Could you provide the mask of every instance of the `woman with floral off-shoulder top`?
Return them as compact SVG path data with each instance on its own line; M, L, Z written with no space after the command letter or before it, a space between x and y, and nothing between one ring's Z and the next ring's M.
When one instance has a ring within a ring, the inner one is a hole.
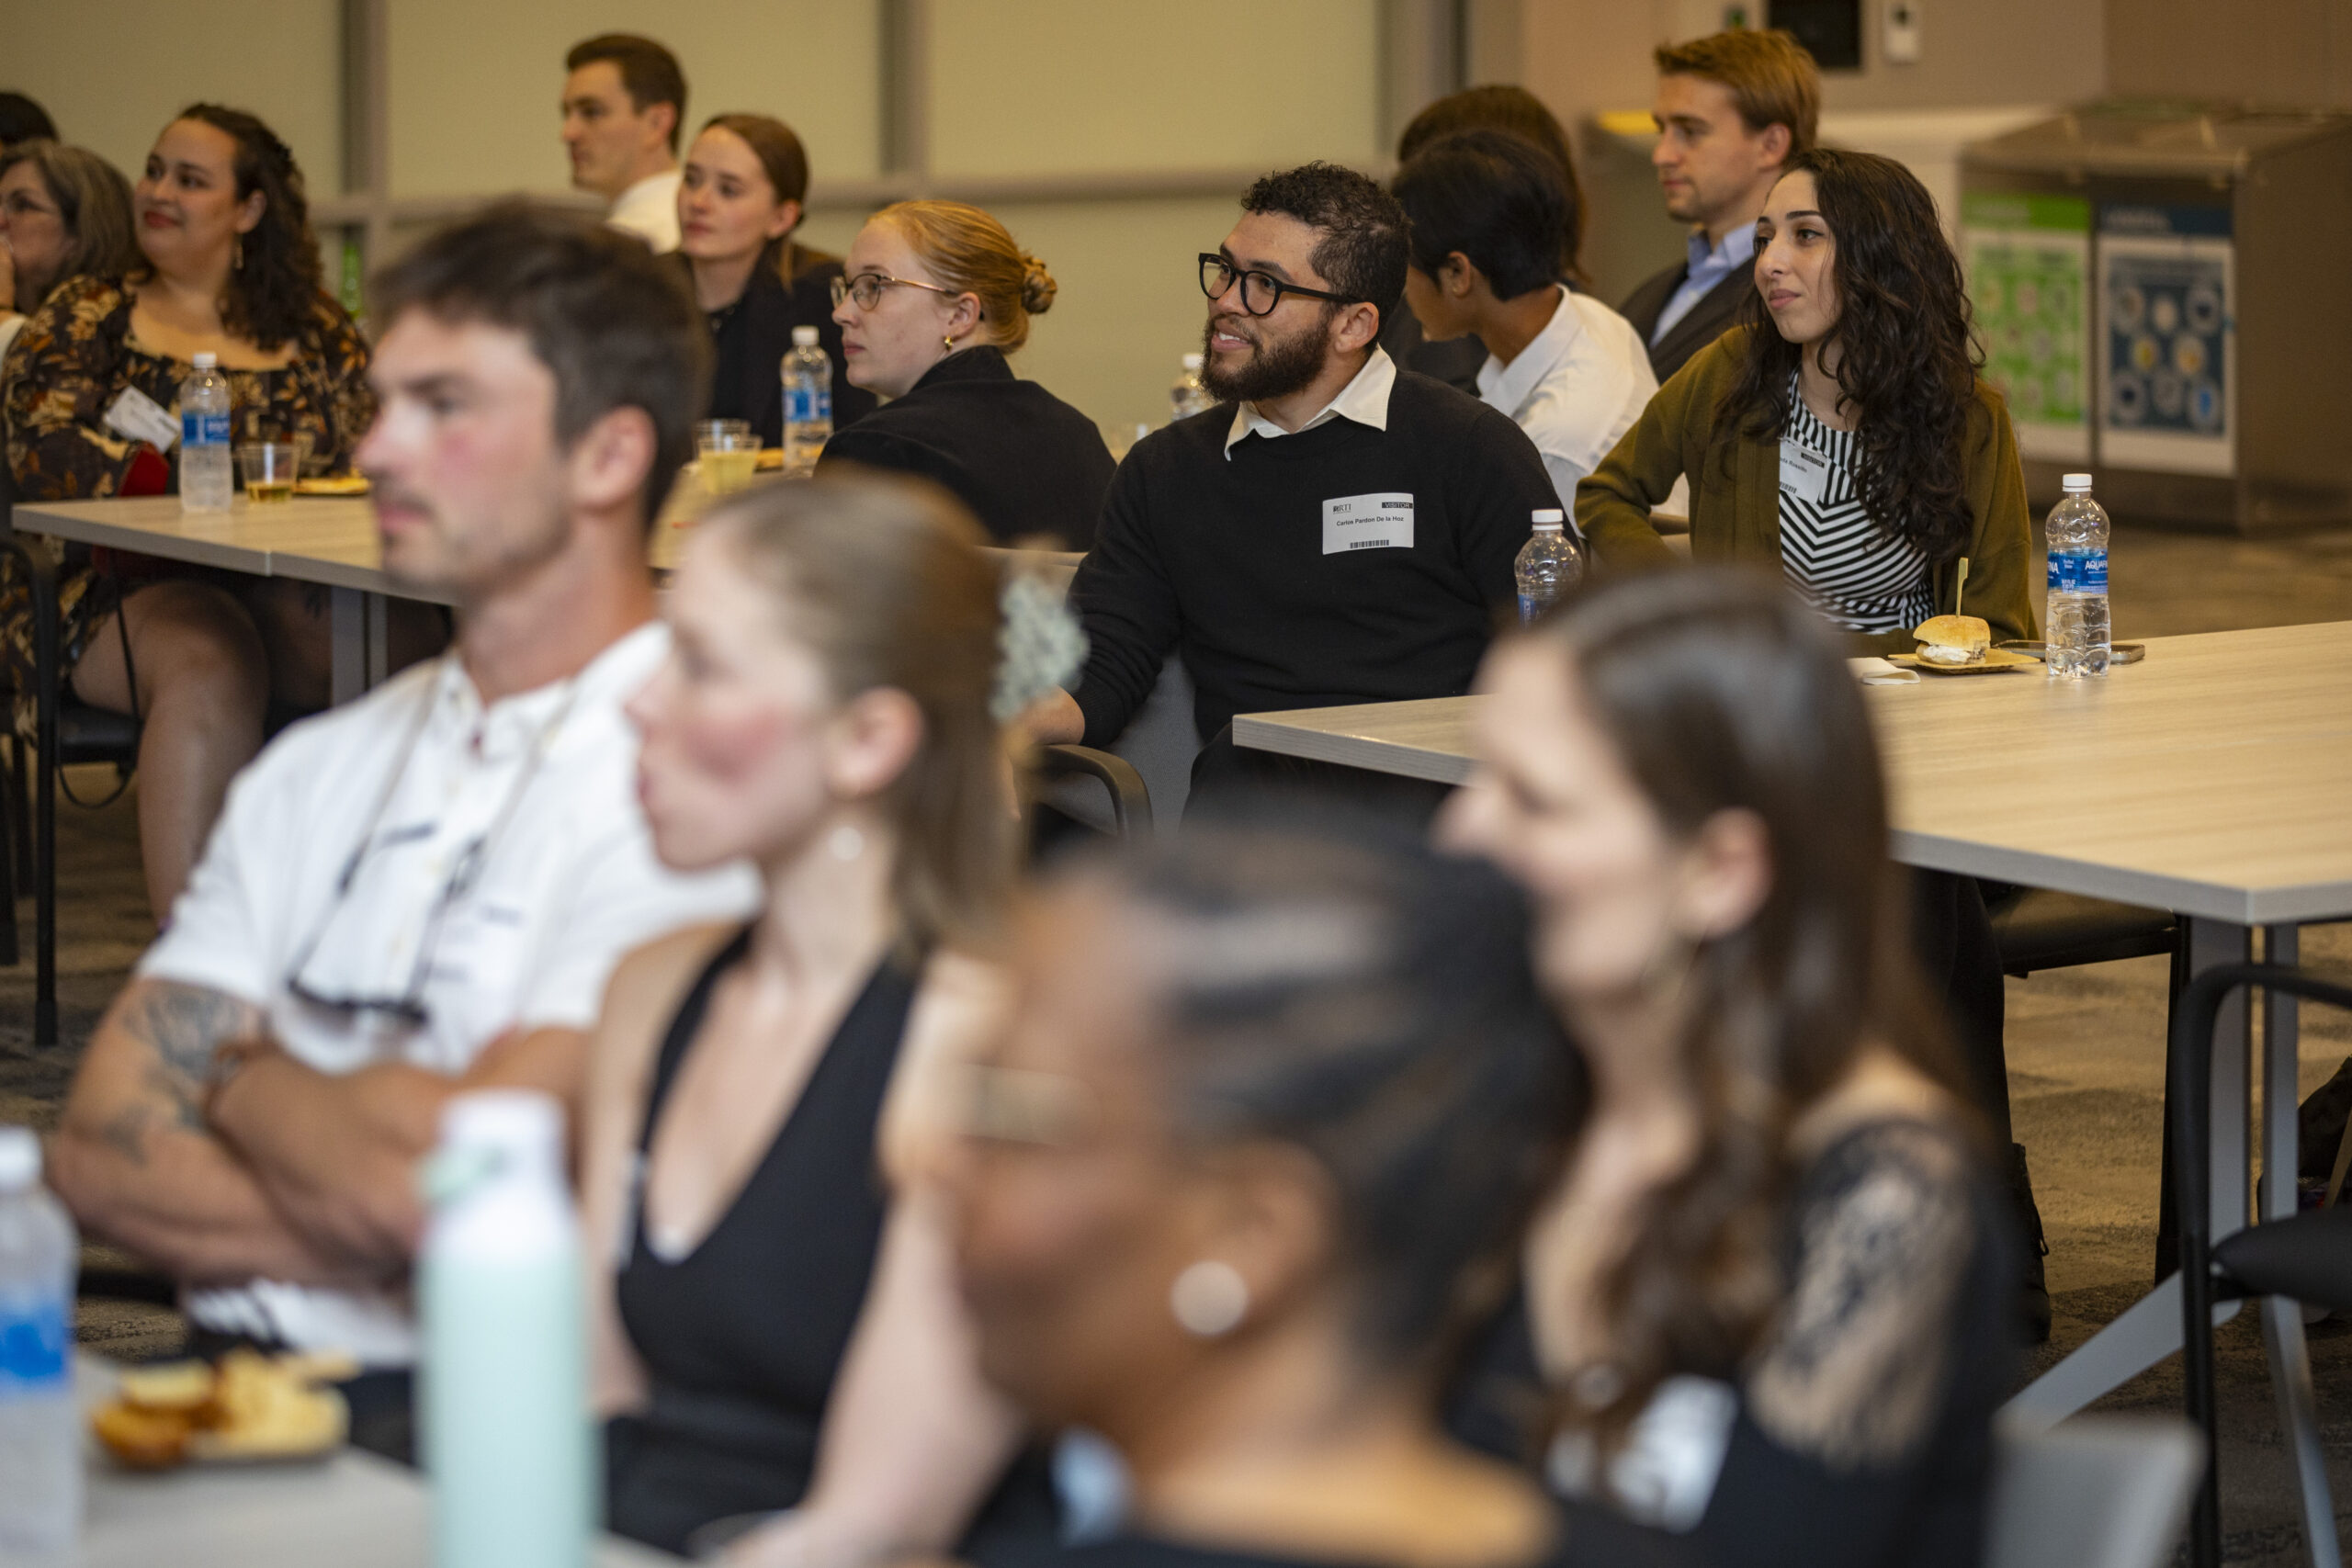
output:
M178 390L198 352L212 353L232 385L233 441L307 441L313 472L344 473L374 413L366 344L348 314L323 289L300 172L284 144L259 119L237 110L197 104L164 129L133 193L140 262L125 277L88 275L59 286L25 324L0 371L5 395L7 458L17 498L28 501L163 494L176 489L176 454L144 438L135 410L175 425ZM329 661L322 594L285 581L209 573L130 554L69 547L60 576L61 650L72 692L83 701L141 718L140 817L148 892L157 918L165 916L208 834L231 777L258 749L271 695L299 708L322 705ZM0 622L20 698L32 693L32 611L26 584L12 576L0 590ZM404 615L400 643L419 641Z

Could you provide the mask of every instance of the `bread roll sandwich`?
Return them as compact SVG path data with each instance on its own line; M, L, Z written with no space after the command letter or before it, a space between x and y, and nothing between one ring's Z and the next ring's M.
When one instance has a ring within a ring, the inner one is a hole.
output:
M1991 646L1988 623L1978 617L1957 615L1943 615L1932 618L1916 628L1913 635L1917 644L1917 654L1921 660L1940 665L1959 666L1981 662Z

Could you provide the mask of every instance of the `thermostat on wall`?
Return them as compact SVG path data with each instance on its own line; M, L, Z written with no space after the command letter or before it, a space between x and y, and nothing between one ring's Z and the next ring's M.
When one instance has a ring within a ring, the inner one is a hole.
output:
M1915 64L1919 61L1921 49L1919 0L1887 0L1883 38L1883 59L1890 64Z

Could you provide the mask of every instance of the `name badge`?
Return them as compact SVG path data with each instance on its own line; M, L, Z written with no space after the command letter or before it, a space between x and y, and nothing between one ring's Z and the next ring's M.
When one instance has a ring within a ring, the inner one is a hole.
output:
M1327 555L1378 548L1411 548L1414 543L1414 496L1408 492L1379 492L1327 500L1323 504L1322 525L1323 553Z
M159 451L168 453L181 434L179 421L135 387L127 387L104 413L103 423L128 438L151 444Z
M1791 438L1783 437L1781 443L1779 479L1781 490L1816 505L1823 502L1827 491L1831 471L1828 461Z

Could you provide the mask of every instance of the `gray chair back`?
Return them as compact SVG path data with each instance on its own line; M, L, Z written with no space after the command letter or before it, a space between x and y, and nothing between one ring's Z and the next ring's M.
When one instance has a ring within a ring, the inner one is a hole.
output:
M1171 654L1164 664L1153 691L1116 741L1103 749L1129 762L1142 775L1150 798L1156 831L1172 835L1180 825L1199 743L1193 722L1193 690L1179 658ZM1046 791L1045 799L1071 817L1102 832L1114 830L1104 787L1090 779L1070 778L1056 781ZM1081 553L993 549L989 553L1039 573L1044 580L1066 592L1082 557Z
M2036 1432L2005 1423L1999 1427L1986 1555L1987 1568L2154 1568L2172 1562L2202 1467L2205 1447L2202 1435L2185 1419L2158 1416L2081 1416Z

